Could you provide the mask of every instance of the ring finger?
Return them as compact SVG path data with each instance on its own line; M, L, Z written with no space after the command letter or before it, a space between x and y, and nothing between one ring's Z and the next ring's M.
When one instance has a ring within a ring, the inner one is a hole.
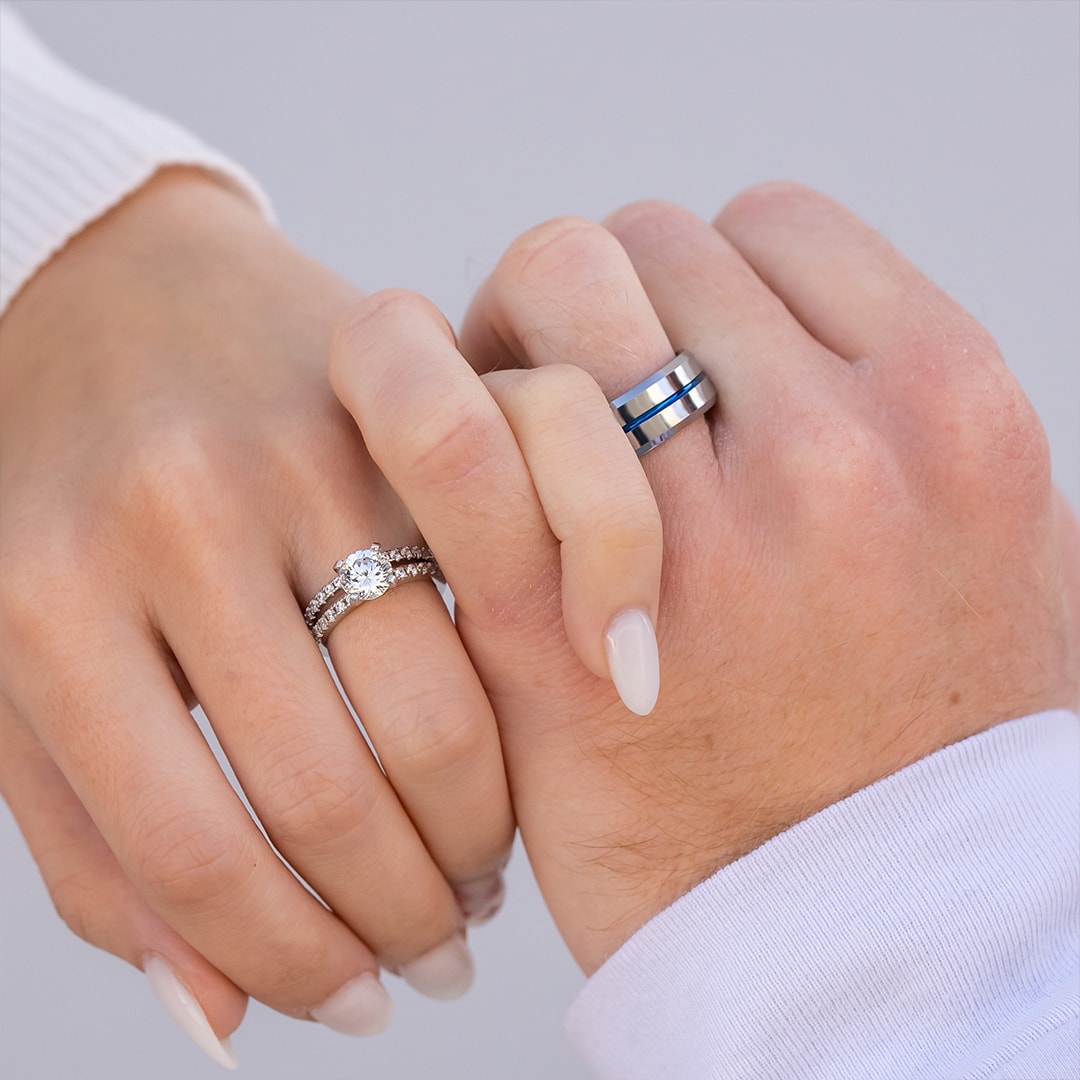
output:
M373 757L332 680L285 580L268 568L260 594L248 596L260 606L258 620L241 608L223 607L212 621L198 621L177 595L162 614L162 630L211 721L242 786L275 846L339 917L388 966L401 972L417 989L437 997L457 997L471 982L471 959L459 934L463 920L450 888L415 829L396 792ZM335 634L368 616L392 626L398 596L386 597L383 612L352 613ZM377 673L381 659L372 655L366 668Z

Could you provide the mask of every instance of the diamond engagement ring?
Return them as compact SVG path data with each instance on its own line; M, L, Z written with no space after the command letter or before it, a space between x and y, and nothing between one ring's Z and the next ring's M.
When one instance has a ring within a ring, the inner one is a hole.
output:
M442 574L430 548L422 546L407 546L384 552L378 543L373 543L369 548L357 550L335 564L336 577L316 593L304 611L305 620L316 642L322 643L332 626L351 608L362 602L375 599L402 582L425 577L442 579Z
M609 403L619 423L640 458L671 436L678 427L709 409L718 400L715 387L696 359L688 352L683 351L658 371Z

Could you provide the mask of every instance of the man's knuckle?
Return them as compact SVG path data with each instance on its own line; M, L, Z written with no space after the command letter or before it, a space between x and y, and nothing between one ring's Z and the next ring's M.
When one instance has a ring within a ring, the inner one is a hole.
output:
M606 410L607 402L599 385L590 373L574 364L554 363L535 369L536 385L540 392L557 400L578 404L591 399L603 401Z
M625 241L646 241L666 237L673 228L685 222L690 212L668 201L657 199L637 200L620 208L604 219L604 226L617 237Z
M569 264L575 264L584 259L593 259L615 242L602 226L581 217L562 216L548 221L525 232L512 243L503 257L496 272L496 283L511 288L542 281Z
M854 418L831 415L817 417L785 444L778 453L789 488L803 504L820 514L824 525L831 527L848 512L868 510L891 498L901 481L901 471L893 448L884 432Z

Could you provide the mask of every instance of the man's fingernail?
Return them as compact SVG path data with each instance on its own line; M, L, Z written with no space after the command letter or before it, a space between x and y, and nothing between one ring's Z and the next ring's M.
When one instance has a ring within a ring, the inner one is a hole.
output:
M357 1036L368 1036L380 1033L388 1027L392 1016L392 1003L389 995L375 974L369 972L352 979L322 1003L310 1010L311 1018L340 1033Z
M461 934L456 934L449 939L413 961L401 964L399 970L402 977L415 989L426 996L440 1000L454 1000L464 995L473 983L474 967L472 955Z
M236 1070L237 1059L229 1038L219 1038L213 1030L196 998L179 979L170 964L158 954L147 954L143 959L143 970L153 992L171 1017L196 1045L214 1061L228 1070Z
M656 705L659 689L659 659L657 642L654 629L648 614L642 609L632 609L617 615L608 626L605 636L605 647L610 675L621 699L628 709L639 715L648 715Z
M497 872L476 881L455 885L454 890L456 899L468 926L480 926L495 916L502 906L505 896L505 882L501 872Z

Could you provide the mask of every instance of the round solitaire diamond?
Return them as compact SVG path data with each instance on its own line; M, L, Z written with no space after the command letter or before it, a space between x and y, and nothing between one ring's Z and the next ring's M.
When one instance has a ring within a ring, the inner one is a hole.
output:
M344 561L340 573L343 590L350 596L366 601L380 596L388 590L392 580L392 570L389 558L386 553L372 549L367 549L352 553Z

